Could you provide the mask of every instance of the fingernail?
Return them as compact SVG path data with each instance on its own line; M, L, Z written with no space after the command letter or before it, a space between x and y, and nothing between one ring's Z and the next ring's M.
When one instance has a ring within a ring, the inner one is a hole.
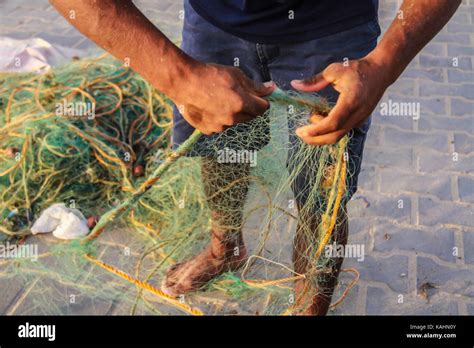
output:
M266 87L274 87L275 85L276 84L272 81L266 81L268 82L264 82L263 85Z
M296 133L299 137L304 137L306 134L307 133L302 130L298 129L297 128Z
M294 79L296 80L292 80L291 82L297 84L302 84L303 82L303 80L302 80Z

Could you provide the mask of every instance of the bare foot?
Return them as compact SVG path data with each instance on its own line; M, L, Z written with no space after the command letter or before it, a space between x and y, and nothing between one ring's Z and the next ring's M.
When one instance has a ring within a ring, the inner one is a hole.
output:
M161 285L161 290L169 295L176 297L182 294L199 289L209 281L219 275L225 272L235 270L242 266L246 260L246 250L243 244L235 247L227 246L224 251L222 247L217 248L212 244L196 256L185 262L176 264L169 269L166 276Z

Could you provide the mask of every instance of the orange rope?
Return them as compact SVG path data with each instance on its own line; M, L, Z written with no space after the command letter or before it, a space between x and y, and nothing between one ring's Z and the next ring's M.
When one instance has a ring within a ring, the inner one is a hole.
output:
M204 314L198 309L183 303L168 295L159 289L148 283L139 280L131 276L124 272L117 269L112 266L105 263L87 254L84 256L87 260L104 269L136 285L137 286L149 291L159 297L165 301L186 312L193 315L200 316Z
M343 272L350 272L355 273L356 276L352 282L348 285L346 289L338 300L329 306L329 308L334 308L340 304L345 298L354 285L357 283L360 277L360 274L356 269L352 268L350 269L344 269L340 271Z

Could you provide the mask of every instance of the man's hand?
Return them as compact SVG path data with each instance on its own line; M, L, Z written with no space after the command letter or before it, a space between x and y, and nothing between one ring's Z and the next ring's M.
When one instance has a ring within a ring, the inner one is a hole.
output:
M384 78L385 74L382 68L368 57L363 59L350 61L346 64L340 63L334 63L330 65L321 73L305 80L292 80L292 85L295 89L305 92L317 92L330 85L340 93L337 103L327 116L317 122L297 129L296 133L306 144L316 145L334 144L353 128L363 123L370 115L381 98L389 84Z
M292 81L293 87L301 91L316 92L331 84L340 94L337 103L328 116L314 124L302 127L296 132L307 144L320 145L335 143L351 129L360 125L371 113L379 101L387 87L397 79L409 63L424 46L435 36L448 21L460 5L461 0L442 1L422 0L404 0L395 18L380 42L376 48L363 59L350 61L348 66L338 63L330 65L321 73L305 81Z
M73 25L85 35L119 59L126 60L131 67L154 85L157 89L166 94L182 109L185 119L192 125L206 134L221 131L234 124L247 121L263 113L268 107L268 102L260 97L271 93L275 87L273 83L266 86L252 81L240 70L234 67L227 67L197 62L182 51L166 38L140 11L131 0L50 0L57 10Z
M262 115L269 106L269 102L261 97L271 94L276 86L272 81L262 84L251 80L238 68L212 64L199 63L195 61L186 69L185 78L172 90L166 92L175 103L185 119L195 128L206 134L220 132L233 125L249 121L257 116Z

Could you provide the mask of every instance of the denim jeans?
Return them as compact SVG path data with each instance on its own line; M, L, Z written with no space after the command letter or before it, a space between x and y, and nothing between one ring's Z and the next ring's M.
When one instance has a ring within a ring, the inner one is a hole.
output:
M249 42L223 31L207 21L195 12L190 4L185 0L184 5L185 13L181 49L195 59L204 62L233 66L237 57L239 62L239 68L252 80L263 82L271 80L275 82L280 89L287 90L291 89L290 81L294 79L302 79L319 73L332 63L341 62L345 59L358 59L363 57L375 48L380 31L377 20L373 20L345 31L309 41L297 43L273 44L261 44ZM357 188L357 179L360 171L364 145L370 122L370 117L361 127L351 130L348 152L349 156L348 170L351 174L346 181L348 193L344 199L349 199L355 192ZM194 129L174 107L173 144L175 148L190 136ZM294 132L295 128L288 119L290 132L289 137L289 163L298 146L297 136ZM338 93L330 86L317 93L332 103L337 101ZM307 178L303 173L295 182L293 190L304 187ZM216 136L202 136L195 149L205 147L206 141ZM198 151L194 155L200 155Z

